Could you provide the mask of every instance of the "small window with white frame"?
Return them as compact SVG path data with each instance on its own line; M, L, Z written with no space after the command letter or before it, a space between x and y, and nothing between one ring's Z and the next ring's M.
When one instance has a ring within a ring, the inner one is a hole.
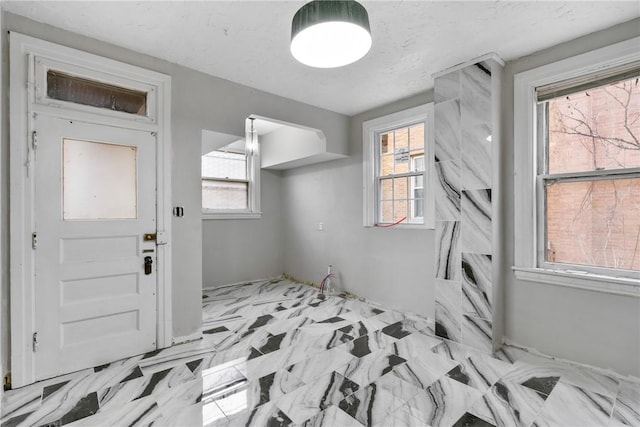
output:
M260 184L259 180L260 170L260 162L255 132L249 130L247 140L239 140L221 148L210 151L202 155L201 162L203 219L225 219L260 218Z
M432 103L363 123L364 181L364 226L433 227L433 195L431 178L432 174L432 157L433 136L432 115Z
M622 54L633 50L632 44L620 44L610 50L603 49L516 76L515 118L516 152L516 277L589 288L602 288L601 283L607 282L619 292L638 292L637 286L628 286L640 278L640 60L638 53ZM527 245L524 235L529 232L534 245ZM575 72L569 69L571 63L576 65Z

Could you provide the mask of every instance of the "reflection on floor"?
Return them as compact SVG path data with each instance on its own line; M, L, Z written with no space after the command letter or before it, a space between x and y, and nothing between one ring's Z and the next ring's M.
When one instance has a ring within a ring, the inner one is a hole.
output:
M6 393L2 404L1 425L67 425L280 426L293 425L316 426L595 426L640 426L640 385L508 348L493 356L434 337L431 323L357 301L334 297L319 298L314 288L284 280L271 280L219 288L203 294L204 339L49 380Z

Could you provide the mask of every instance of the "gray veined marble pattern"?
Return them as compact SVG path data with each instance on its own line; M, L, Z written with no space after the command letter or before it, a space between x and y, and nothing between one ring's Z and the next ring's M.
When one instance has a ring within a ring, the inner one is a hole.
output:
M462 315L462 342L469 346L477 348L488 353L492 351L492 325L491 321L467 315Z
M55 378L6 392L1 403L0 426L65 425L75 426L146 425L173 426L363 426L510 426L525 425L548 426L587 424L610 426L640 426L640 385L602 373L507 348L494 355L434 335L433 322L355 300L317 298L317 290L286 280L262 280L203 292L203 325L207 325L202 339ZM361 337L371 352L358 358L348 344ZM211 314L234 310L238 314L215 323ZM307 330L308 325L324 322L337 328Z
M440 337L455 341L460 341L462 334L461 324L462 320L461 305L462 297L461 282L442 280L436 279L435 284L435 307L436 335Z
M507 373L513 369L513 365L509 363L500 361L489 356L473 354L468 357L446 374L449 378L453 379L480 391L485 392Z
M492 259L491 255L478 254L462 252L462 312L466 314L485 319L492 319L493 310L492 305Z
M530 426L540 413L545 402L546 396L542 395L531 389L517 384L500 380L494 385L479 399L473 404L469 412L497 426Z
M464 414L469 406L482 395L480 392L472 388L451 379L444 377L427 387L425 395L418 395L407 403L407 407L411 415L422 420L426 424L432 426L450 426Z
M435 163L435 173L436 177L435 190L435 217L436 221L454 221L460 219L461 183L461 176L459 160L446 160Z
M435 160L438 162L449 160L460 160L461 139L460 100L452 100L447 102L437 103L434 108L435 121L437 124L434 129L435 149Z
M628 382L621 382L620 385L618 394L615 402L610 425L613 426L632 426L640 420L640 384Z
M362 424L336 406L332 405L325 410L319 413L315 416L302 424L303 427L334 427L338 426L343 427L362 427Z
M492 226L491 189L484 189L482 190L463 190L461 204L461 244L462 252L468 252L486 254L492 254Z
M436 255L436 279L453 280L460 280L461 272L460 270L461 260L460 236L461 224L459 221L436 221L435 227Z
M492 130L490 125L483 124L469 127L463 127L462 132L462 165L461 169L462 189L467 190L491 188L492 184Z
M296 423L301 423L313 417L321 411L326 409L332 405L336 405L346 397L356 392L359 388L357 384L347 378L336 372L332 372L319 378L315 383L304 386L296 391L283 396L276 401L276 405Z
M458 98L460 97L460 70L454 71L438 77L434 80L434 93L435 103L443 102Z
M461 108L462 126L467 127L475 126L485 124L491 124L492 119L491 98L491 83L490 66L485 63L480 63L466 67L461 70L461 97Z
M562 425L577 425L586 427L593 426L604 426L608 424L613 409L614 399L609 397L574 386L565 384L561 380L554 388L552 394L548 397L540 414L542 418L546 419L553 424ZM580 409L568 412L568 408Z
M367 387L360 390L355 393L348 396L339 403L338 407L365 426L372 426L381 425L381 422L393 411L403 405L404 402L393 394L379 387L375 384L372 384Z

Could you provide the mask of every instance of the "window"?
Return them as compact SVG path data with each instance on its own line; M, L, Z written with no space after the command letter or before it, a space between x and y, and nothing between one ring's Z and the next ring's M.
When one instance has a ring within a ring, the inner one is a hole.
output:
M432 150L433 133L432 118L432 104L429 104L363 123L364 181L364 226L433 227L433 205L432 198L433 192L424 189L431 189L432 161L427 163L426 159L433 159Z
M640 172L640 57L636 39L517 75L515 79L515 165L516 185L515 198L516 222L515 226L516 274L519 278L610 292L636 295L640 294Z
M260 218L259 199L259 159L257 150L246 150L244 141L237 141L223 148L211 151L202 155L202 193L203 215L204 219Z

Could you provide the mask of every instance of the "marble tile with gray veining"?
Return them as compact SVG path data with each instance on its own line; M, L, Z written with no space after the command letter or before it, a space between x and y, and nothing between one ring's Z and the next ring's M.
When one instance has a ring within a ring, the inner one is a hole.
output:
M382 376L389 373L406 362L406 359L398 356L387 349L383 349L360 358L356 358L347 364L340 368L336 369L337 372L355 382L360 386L363 387L375 381Z
M461 246L462 252L468 252L486 254L492 254L492 222L491 189L483 189L481 190L463 190L461 204Z
M564 383L560 380L546 400L540 416L552 423L560 425L573 425L585 427L593 426L595 427L608 425L613 410L614 402L614 398L606 396Z
M434 98L436 103L444 102L450 100L460 97L460 69L443 75L436 78L434 82Z
M435 306L436 336L459 342L462 337L461 323L462 319L461 307L462 295L460 282L435 279Z
M381 422L392 412L401 406L404 402L393 394L379 387L375 384L372 384L348 396L338 404L339 408L365 426L372 426L381 425Z
M481 396L480 392L472 388L446 377L443 377L428 387L425 393L419 395L407 402L406 407L411 415L421 420L426 424L432 426L446 426L451 425L463 415L471 404Z
M346 397L354 393L359 389L359 385L348 379L336 372L332 372L319 378L315 382L283 396L276 401L276 405L291 419L298 424L306 421L332 405L336 405Z
M565 426L569 425L640 426L640 386L608 372L572 365L511 347L504 347L494 355L490 355L480 313L485 313L477 298L490 289L490 257L465 251L457 269L461 279L454 281L439 280L436 286L436 320L426 319L359 300L318 296L317 289L286 280L259 280L203 292L203 339L47 380L5 393L1 403L0 425L4 426L59 425L129 425L286 426L290 425L327 426L395 425L482 426ZM434 336L456 322L460 338L470 344L479 339L483 350ZM479 335L468 335L476 320ZM476 293L474 298L467 298L470 285ZM443 313L456 320L443 320ZM238 313L217 318L221 313Z
M329 350L325 352L319 352L306 359L286 367L287 371L299 378L305 383L309 383L320 377L332 372L338 369L354 360L356 357L349 353L341 346Z
M429 352L417 354L405 363L394 368L388 375L394 376L414 386L422 389L426 389L457 366L457 362L440 355Z
M468 66L461 70L460 82L461 82L460 108L461 112L461 122L463 127L467 127L485 124L491 124L492 119L491 90L491 76L490 67L483 63L480 63Z
M463 315L461 328L462 330L462 336L461 340L467 345L478 349L489 354L492 350L492 325L491 321L467 315Z
M374 317L370 317L343 327L338 330L355 338L356 338L376 332L388 325L386 323Z
M490 255L462 252L462 313L485 319L492 319L493 314L492 303L492 256Z
M414 333L410 335L400 339L392 344L390 348L394 353L408 360L412 360L415 356L419 357L424 354L431 351L436 346L442 343L442 339L420 333Z
M211 426L237 427L251 427L258 426L281 427L285 427L293 425L293 421L284 414L272 401L268 403L254 408L248 406L229 417L227 421L221 420Z
M302 423L302 427L362 427L363 425L359 422L343 411L336 405L332 405L323 411L322 411L310 419Z
M451 280L460 280L461 250L460 242L461 228L461 222L457 221L436 221L435 228L436 256L436 279Z
M460 220L461 198L461 177L460 164L458 160L445 160L435 163L435 193L434 197L435 201L435 217L436 221L455 221Z
M483 392L485 392L514 367L510 364L493 358L487 355L482 355L481 354L468 356L465 360L450 371L446 375L450 378Z
M640 426L640 383L635 383L622 381L619 387L619 391L615 402L610 424L612 426Z
M490 124L482 124L480 125L463 127L462 132L462 142L461 185L460 189L467 190L483 189L492 187L492 129Z
M454 100L438 103L434 106L435 121L436 125L434 129L435 139L435 158L436 162L448 160L460 160L461 138L461 122L460 101L456 99Z
M545 396L527 387L501 380L495 384L479 399L473 404L469 412L498 426L530 426L540 413L545 402Z

